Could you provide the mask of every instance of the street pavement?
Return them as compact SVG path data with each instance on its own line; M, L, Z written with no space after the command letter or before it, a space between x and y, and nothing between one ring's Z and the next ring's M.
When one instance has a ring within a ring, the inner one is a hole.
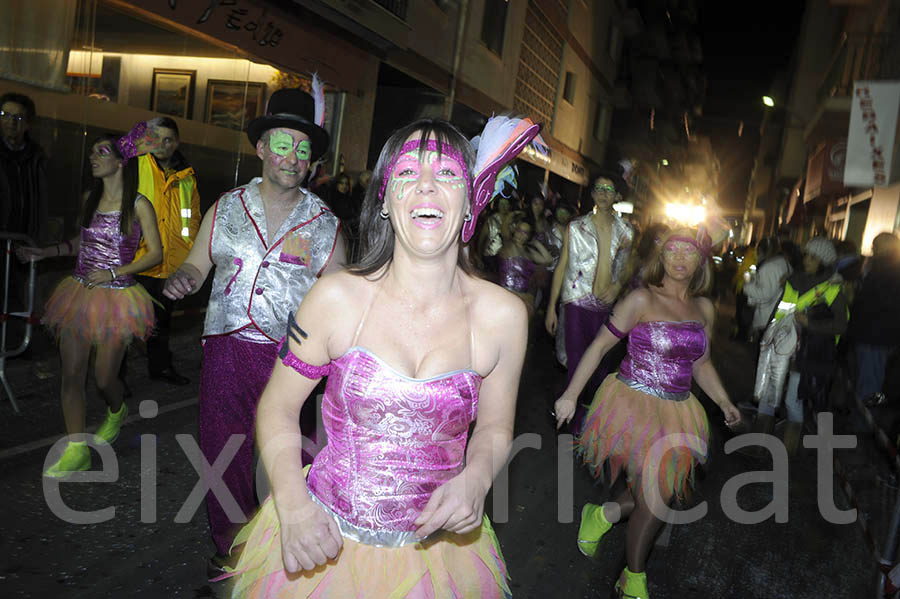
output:
M109 597L188 598L229 596L226 584L206 581L206 560L212 552L204 506L192 495L199 478L191 458L197 431L197 392L200 375L202 314L176 318L173 348L179 371L191 378L191 384L182 388L147 379L144 350L138 343L128 351L128 381L135 395L127 401L132 411L104 471L118 470L107 481L61 483L56 491L40 475L63 428L59 405L58 358L48 346L28 360L11 360L6 370L23 412L17 416L4 396L0 402L0 472L0 528L0 597L104 598ZM691 506L706 501L707 515L694 523L666 526L654 547L647 569L652 598L780 598L803 599L876 597L877 565L870 544L882 544L896 493L896 482L884 460L863 435L856 450L839 450L862 522L871 532L868 538L858 521L842 524L827 523L817 504L817 455L809 450L789 463L786 493L778 493L787 504L787 522L778 522L771 516L756 524L737 523L725 515L723 486L746 472L770 470L770 464L723 452L723 443L733 436L723 425L721 412L701 395L712 425L711 458L697 477L697 493ZM624 563L624 525L616 526L604 539L595 560L579 554L575 541L582 504L603 501L609 491L572 457L570 436L557 434L549 410L565 383L565 372L554 361L552 343L537 319L534 324L520 388L516 422L517 450L487 502L508 565L515 598L607 598ZM734 403L750 399L755 367L755 349L727 339L729 305L720 310L720 330L712 344L714 361ZM744 511L762 510L773 500L774 486L770 481L740 485L736 504ZM88 424L98 425L105 409L91 382L88 387ZM82 512L98 510L95 523L70 523L63 506ZM851 506L837 477L831 477L834 489L829 497L840 511Z

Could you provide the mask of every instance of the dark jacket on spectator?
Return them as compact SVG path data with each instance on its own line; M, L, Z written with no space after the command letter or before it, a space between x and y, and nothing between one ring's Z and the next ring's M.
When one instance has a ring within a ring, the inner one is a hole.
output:
M41 233L45 230L48 207L48 183L46 169L46 157L41 147L26 134L24 147L19 150L11 150L0 140L0 231L5 231L29 235L37 244L43 242Z
M864 276L852 309L848 332L851 341L865 344L883 346L895 346L900 344L900 259L889 256L873 256L868 274Z

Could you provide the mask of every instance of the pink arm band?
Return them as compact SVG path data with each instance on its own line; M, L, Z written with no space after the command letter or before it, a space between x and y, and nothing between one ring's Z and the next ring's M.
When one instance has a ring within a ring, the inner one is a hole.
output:
M312 380L316 380L324 377L328 375L330 371L330 363L319 366L311 365L299 359L290 349L288 344L287 337L284 337L279 344L277 350L283 364L293 369L298 373Z
M617 338L621 339L627 336L627 333L624 333L619 330L612 324L611 320L607 320L605 325L610 332Z

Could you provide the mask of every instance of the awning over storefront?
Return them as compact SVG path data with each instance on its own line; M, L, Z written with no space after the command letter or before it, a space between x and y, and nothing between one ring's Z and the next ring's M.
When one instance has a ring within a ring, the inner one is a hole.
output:
M589 172L583 161L579 158L572 158L561 150L553 148L551 143L551 148L546 156L542 155L529 146L520 154L519 158L549 171L580 186L586 186L589 181Z

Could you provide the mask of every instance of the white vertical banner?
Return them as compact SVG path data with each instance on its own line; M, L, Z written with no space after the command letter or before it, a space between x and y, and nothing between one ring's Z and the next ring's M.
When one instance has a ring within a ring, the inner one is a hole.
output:
M855 81L853 90L844 179L844 185L848 187L863 187L884 186L890 183L891 162L897 133L898 112L900 112L900 81Z

